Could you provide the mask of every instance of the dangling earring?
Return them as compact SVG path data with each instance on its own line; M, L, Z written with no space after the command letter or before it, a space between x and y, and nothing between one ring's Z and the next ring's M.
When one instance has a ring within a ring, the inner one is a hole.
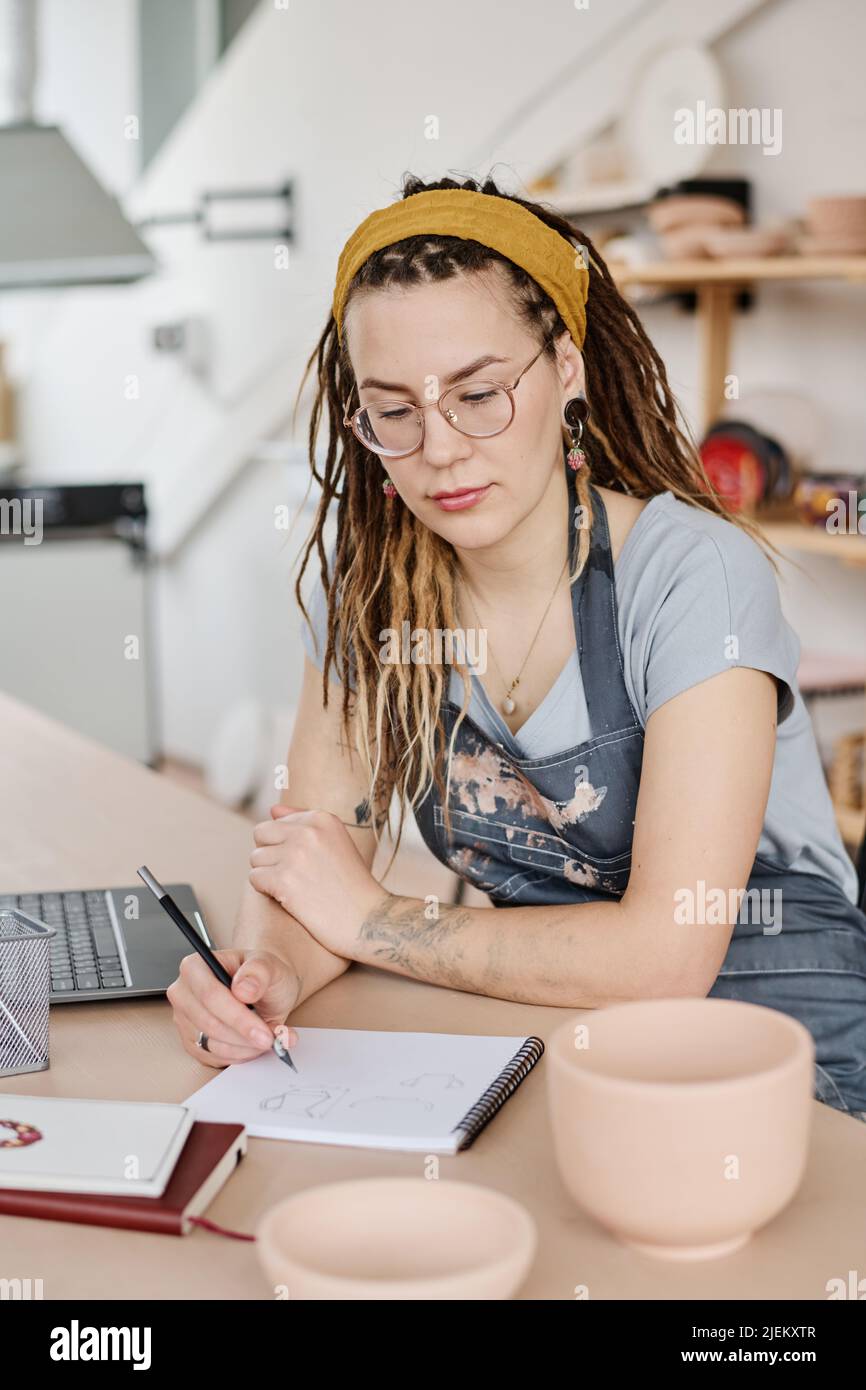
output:
M581 444L584 428L584 424L589 415L589 411L584 392L579 390L577 395L566 402L563 413L564 419L572 434L572 440L567 456L567 464L572 470L577 471L586 463L586 456Z
M397 494L397 490L391 479L386 475L382 483L382 490L386 497L392 498Z
M580 446L583 430L583 423L579 421L578 430L574 432L577 436L572 438L572 442L567 455L567 464L572 470L576 471L586 463L586 456L584 451Z

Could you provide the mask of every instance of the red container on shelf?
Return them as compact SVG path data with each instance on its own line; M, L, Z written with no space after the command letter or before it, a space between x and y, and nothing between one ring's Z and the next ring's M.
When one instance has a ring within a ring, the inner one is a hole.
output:
M753 509L766 494L768 478L765 464L755 451L742 440L726 434L718 433L709 436L700 447L700 454L707 474L715 490L723 499L732 511L744 511Z

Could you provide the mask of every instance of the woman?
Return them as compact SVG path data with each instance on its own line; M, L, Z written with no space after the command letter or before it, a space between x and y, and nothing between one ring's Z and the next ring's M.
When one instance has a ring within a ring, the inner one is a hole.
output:
M662 362L592 246L549 209L501 193L493 183L407 180L400 203L370 215L348 241L340 259L332 315L314 354L319 380L310 433L311 460L323 412L331 429L318 515L297 586L315 545L320 564L300 705L289 757L289 796L256 831L252 868L233 950L220 953L234 979L228 992L191 956L169 992L182 1041L194 1057L218 1066L259 1055L296 1005L357 960L437 985L568 1009L655 996L714 995L763 1003L800 1018L816 1039L816 1096L866 1120L866 918L856 905L856 876L838 834L807 714L795 686L799 644L781 614L773 567L744 524L726 514L681 426ZM410 803L430 850L507 913L384 892L369 870L393 794ZM339 497L336 544L328 557L322 530L331 500Z

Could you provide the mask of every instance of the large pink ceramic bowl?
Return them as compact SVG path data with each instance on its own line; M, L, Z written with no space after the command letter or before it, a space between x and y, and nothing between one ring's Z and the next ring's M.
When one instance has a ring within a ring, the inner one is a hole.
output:
M536 1249L535 1222L522 1206L497 1192L476 1184L411 1177L363 1179L329 1184L302 1191L271 1208L259 1224L257 1251L269 1281L291 1300L499 1300L511 1298L525 1278Z
M576 1202L619 1238L648 1253L674 1259L706 1258L733 1252L791 1201L803 1177L810 1131L815 1047L807 1028L779 1011L731 1000L675 998L618 1004L573 1018L556 1031L548 1046L548 1096L556 1159L565 1186Z

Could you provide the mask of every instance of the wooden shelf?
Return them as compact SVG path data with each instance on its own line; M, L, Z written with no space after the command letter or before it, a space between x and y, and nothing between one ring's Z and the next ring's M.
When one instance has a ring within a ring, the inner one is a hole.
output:
M854 566L866 567L866 536L843 533L838 534L830 533L820 527L812 527L795 521L787 522L762 522L759 514L755 519L765 537L778 548L817 554Z
M790 255L764 258L669 260L633 266L611 262L609 268L620 290L635 284L675 290L692 290L696 293L701 381L702 426L706 430L721 414L725 399L724 389L729 370L736 302L741 290L757 283L786 283L837 280L849 283L866 283L866 256L808 256Z
M764 258L671 260L631 266L611 261L608 266L620 290L636 284L672 290L691 290L696 293L701 377L702 424L706 430L721 414L724 404L724 384L729 371L736 302L740 291L755 284L836 281L866 284L866 256L807 256L790 255ZM762 518L760 513L754 518L765 536L776 548L815 554L866 569L866 538L856 534L837 534L790 519ZM866 813L834 805L837 823L845 843L856 850L864 836Z
M717 259L702 259L661 261L640 265L610 264L609 269L620 287L631 285L645 285L686 289L710 285L746 286L755 282L837 279L847 281L866 282L866 255L852 256L829 256L787 256Z
M754 517L764 536L781 550L786 549L820 555L848 565L866 568L866 536L829 533L821 527L812 527L796 521L764 521L759 514ZM854 810L834 802L834 809L839 830L846 845L856 850L863 839L866 828L866 812Z

